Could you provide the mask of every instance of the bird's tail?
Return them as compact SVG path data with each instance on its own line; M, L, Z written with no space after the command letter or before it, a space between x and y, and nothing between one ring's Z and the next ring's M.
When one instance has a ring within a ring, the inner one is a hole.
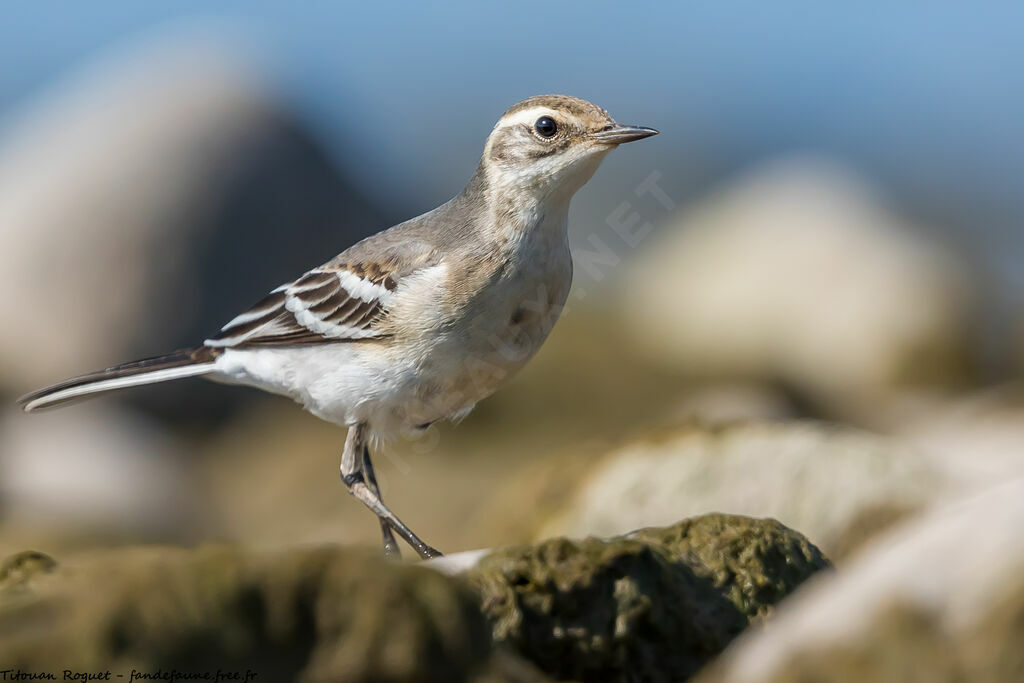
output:
M140 360L115 366L105 370L69 379L59 383L21 397L18 402L26 412L50 408L124 388L207 374L213 371L217 351L207 346L194 349L179 350L165 355Z

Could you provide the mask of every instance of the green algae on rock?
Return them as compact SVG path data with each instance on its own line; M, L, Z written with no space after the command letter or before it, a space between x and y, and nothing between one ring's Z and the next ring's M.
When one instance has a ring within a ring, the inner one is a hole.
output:
M336 681L340 680L417 681L512 680L513 665L492 662L489 633L472 593L451 579L425 569L400 565L363 553L330 548L258 553L226 547L203 547L195 550L152 548L105 551L63 564L29 592L14 599L0 592L0 659L5 666L35 671L113 669L213 671L224 670L256 671L260 680Z
M577 541L554 539L529 546L499 550L487 556L463 576L480 593L483 612L491 622L495 641L510 647L554 677L581 679L678 680L691 675L726 647L751 621L763 618L775 604L811 575L828 566L827 560L806 538L775 521L712 513L662 529L647 529L609 540L593 538Z
M806 539L775 521L709 514L662 529L645 529L617 539L551 540L528 547L495 551L457 579L428 569L388 562L375 555L337 548L260 552L217 546L192 549L143 548L102 551L57 564L40 553L22 553L0 566L0 662L21 670L47 671L58 658L61 670L253 670L264 680L339 681L457 681L499 683L545 681L547 676L591 680L677 680L689 676L724 649L750 622L764 617L775 603L828 563Z
M735 515L710 514L680 522L667 528L650 528L637 531L629 536L653 544L658 544L669 557L690 567L697 576L711 581L748 620L766 617L773 605L780 601L813 573L829 566L821 551L806 538L773 519L758 519Z

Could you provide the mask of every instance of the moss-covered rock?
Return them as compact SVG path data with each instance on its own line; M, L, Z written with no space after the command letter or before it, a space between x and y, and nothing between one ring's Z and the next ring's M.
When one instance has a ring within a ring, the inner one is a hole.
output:
M748 620L766 617L774 606L813 573L830 565L819 549L803 536L773 519L758 519L735 515L710 514L683 521L670 527L643 529L629 536L660 546L672 560L689 566L701 578L710 580Z
M0 661L7 667L33 672L92 671L252 671L260 681L470 681L482 683L549 681L548 676L588 680L678 680L692 674L808 576L828 565L820 552L804 538L775 521L709 514L662 529L645 529L617 539L551 540L533 546L495 551L456 579L425 568L387 562L376 555L331 547L262 553L217 545L192 549L143 548L102 551L58 563L42 553L24 552L0 564Z
M777 522L730 515L711 514L662 529L647 529L609 540L593 538L580 541L554 539L530 546L500 550L485 557L463 576L481 595L483 612L492 623L494 640L510 647L554 677L590 680L679 680L690 675L717 654L753 620L767 616L773 605L814 573L829 565L822 555L807 539Z
M314 549L275 553L254 553L226 547L205 547L194 550L155 548L109 551L66 563L28 583L20 582L23 590L0 592L0 660L5 666L30 671L110 669L127 673L131 668L146 671L175 668L186 671L249 670L259 673L258 681L395 681L530 680L528 666L507 659L492 660L489 632L472 593L452 579L424 569L385 562L379 557L336 549ZM18 573L17 567L50 565L37 556L4 563L7 578Z

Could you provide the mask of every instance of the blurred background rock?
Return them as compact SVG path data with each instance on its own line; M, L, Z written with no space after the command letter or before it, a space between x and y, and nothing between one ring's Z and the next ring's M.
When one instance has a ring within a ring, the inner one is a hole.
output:
M617 5L547 6L543 23L530 12L469 4L437 13L409 3L396 12L337 5L300 12L284 4L233 6L104 2L51 11L41 4L5 9L0 30L0 195L0 391L6 399L72 374L196 343L272 288L365 236L437 205L458 191L472 172L489 129L505 107L528 95L555 90L593 99L622 121L657 126L662 136L610 159L574 203L570 231L578 272L568 310L534 363L457 427L435 426L421 439L393 444L379 459L379 473L394 508L434 544L450 551L532 540L552 533L611 534L709 511L778 517L845 563L881 532L999 481L1023 476L1024 404L1020 399L1024 175L1024 87L1007 75L1024 58L1019 9L938 6L922 11L877 3L767 11L755 2L643 7L624 17ZM343 433L280 399L196 380L115 396L36 418L5 410L0 421L0 552L32 547L49 552L130 542L232 540L270 546L333 542L377 544L378 529L336 479Z
M770 629L748 631L697 681L741 683L777 681L895 681L948 682L964 680L1016 681L1024 670L1024 655L1019 649L1024 627L1024 588L1019 570L1024 562L1024 544L1017 530L1024 521L1024 486L1017 480L923 517L887 535L841 572L819 576L782 607Z

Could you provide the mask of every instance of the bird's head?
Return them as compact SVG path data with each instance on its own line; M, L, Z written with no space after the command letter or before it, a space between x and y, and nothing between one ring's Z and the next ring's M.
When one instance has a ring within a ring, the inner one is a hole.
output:
M537 198L559 195L568 198L590 179L605 154L620 144L655 135L659 132L652 128L618 124L605 110L585 100L563 95L542 95L528 98L512 106L498 121L487 140L482 161L489 183L503 192L527 193Z

